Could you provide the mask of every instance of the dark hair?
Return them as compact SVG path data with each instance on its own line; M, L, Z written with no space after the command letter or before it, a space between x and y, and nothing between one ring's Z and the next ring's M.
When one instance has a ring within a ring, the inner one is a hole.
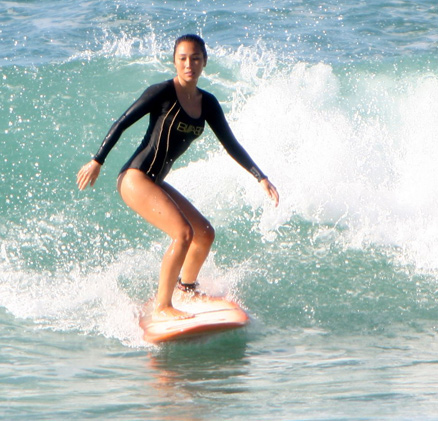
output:
M179 44L182 42L186 41L196 43L200 48L202 53L205 60L207 60L207 52L204 40L200 37L198 35L192 34L185 34L187 35L183 35L176 39L174 47L173 57L175 61L175 58L176 50Z

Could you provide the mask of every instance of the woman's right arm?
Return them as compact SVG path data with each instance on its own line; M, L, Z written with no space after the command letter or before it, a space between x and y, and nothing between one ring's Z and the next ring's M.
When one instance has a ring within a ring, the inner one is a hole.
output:
M139 99L135 101L111 127L108 133L104 139L98 151L93 159L103 166L104 162L107 156L119 139L124 131L144 116L151 112L156 96L156 86L151 86L143 92Z
M142 109L141 98L140 98L114 123L102 143L97 153L92 160L83 166L79 171L77 175L77 185L80 190L84 190L89 183L92 187L93 186L100 173L100 169L109 153L121 136L124 130L126 130L129 126L133 124L145 114L139 111Z
M89 183L92 187L100 174L100 169L109 153L121 136L124 131L144 116L152 111L154 105L157 99L163 90L164 84L153 85L146 89L137 101L134 102L129 108L111 127L108 133L104 139L98 151L91 161L84 165L77 174L77 185L80 190L84 190Z

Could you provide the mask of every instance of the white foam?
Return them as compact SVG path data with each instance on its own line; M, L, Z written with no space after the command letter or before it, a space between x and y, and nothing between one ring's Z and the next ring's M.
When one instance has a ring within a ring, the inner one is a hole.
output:
M131 298L124 287L119 286L122 278L131 277L132 282L138 284L146 282L151 274L148 270L148 259L152 259L152 254L146 254L138 252L126 252L118 261L103 270L86 274L78 270L67 273L42 273L35 271L29 271L3 268L0 286L0 305L8 309L15 317L33 320L38 327L57 330L99 334L111 338L115 338L130 346L139 346L143 344L141 332L137 322L141 304L135 297ZM157 262L153 262L153 266L157 266ZM138 270L142 271L139 277Z
M129 250L120 254L115 262L104 268L96 268L87 273L77 269L67 274L63 272L55 273L13 269L5 264L2 265L2 279L0 283L0 304L16 317L33 321L36 328L101 335L108 338L113 338L130 347L141 347L149 345L141 339L143 334L138 322L142 305L155 296L160 265L160 257L163 251L160 247L160 250ZM212 295L221 296L228 295L234 283L238 281L238 276L231 276L220 271L215 265L211 255L202 271L202 290Z

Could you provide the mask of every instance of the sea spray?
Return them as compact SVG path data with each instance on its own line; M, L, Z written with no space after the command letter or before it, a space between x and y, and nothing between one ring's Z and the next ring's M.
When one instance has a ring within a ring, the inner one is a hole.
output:
M432 75L404 76L385 84L387 76L378 76L380 81L377 88L374 79L370 83L374 101L373 113L358 106L356 110L345 107L358 100L344 95L343 81L330 66L320 64L312 66L301 63L292 66L289 73L263 83L245 104L234 129L247 150L256 157L261 166L278 184L282 197L282 203L275 219L276 223L270 227L262 216L264 231L277 228L296 213L312 221L348 228L345 233L353 246L377 244L399 247L421 269L436 269L436 233L437 175L433 168L438 150L434 141L438 107L436 103L438 79ZM247 183L252 198L256 197L253 186ZM363 75L358 74L358 86L363 83ZM270 208L266 205L265 214L271 214Z

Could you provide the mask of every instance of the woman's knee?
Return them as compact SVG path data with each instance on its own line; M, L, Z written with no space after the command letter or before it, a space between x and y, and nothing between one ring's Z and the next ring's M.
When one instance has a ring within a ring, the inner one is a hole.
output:
M184 223L179 226L177 231L176 232L173 237L174 240L179 243L182 247L187 248L189 247L193 240L194 236L194 231L192 227L189 223Z
M213 227L209 224L207 224L201 231L198 236L196 241L206 247L210 247L214 241L215 237L215 231Z

